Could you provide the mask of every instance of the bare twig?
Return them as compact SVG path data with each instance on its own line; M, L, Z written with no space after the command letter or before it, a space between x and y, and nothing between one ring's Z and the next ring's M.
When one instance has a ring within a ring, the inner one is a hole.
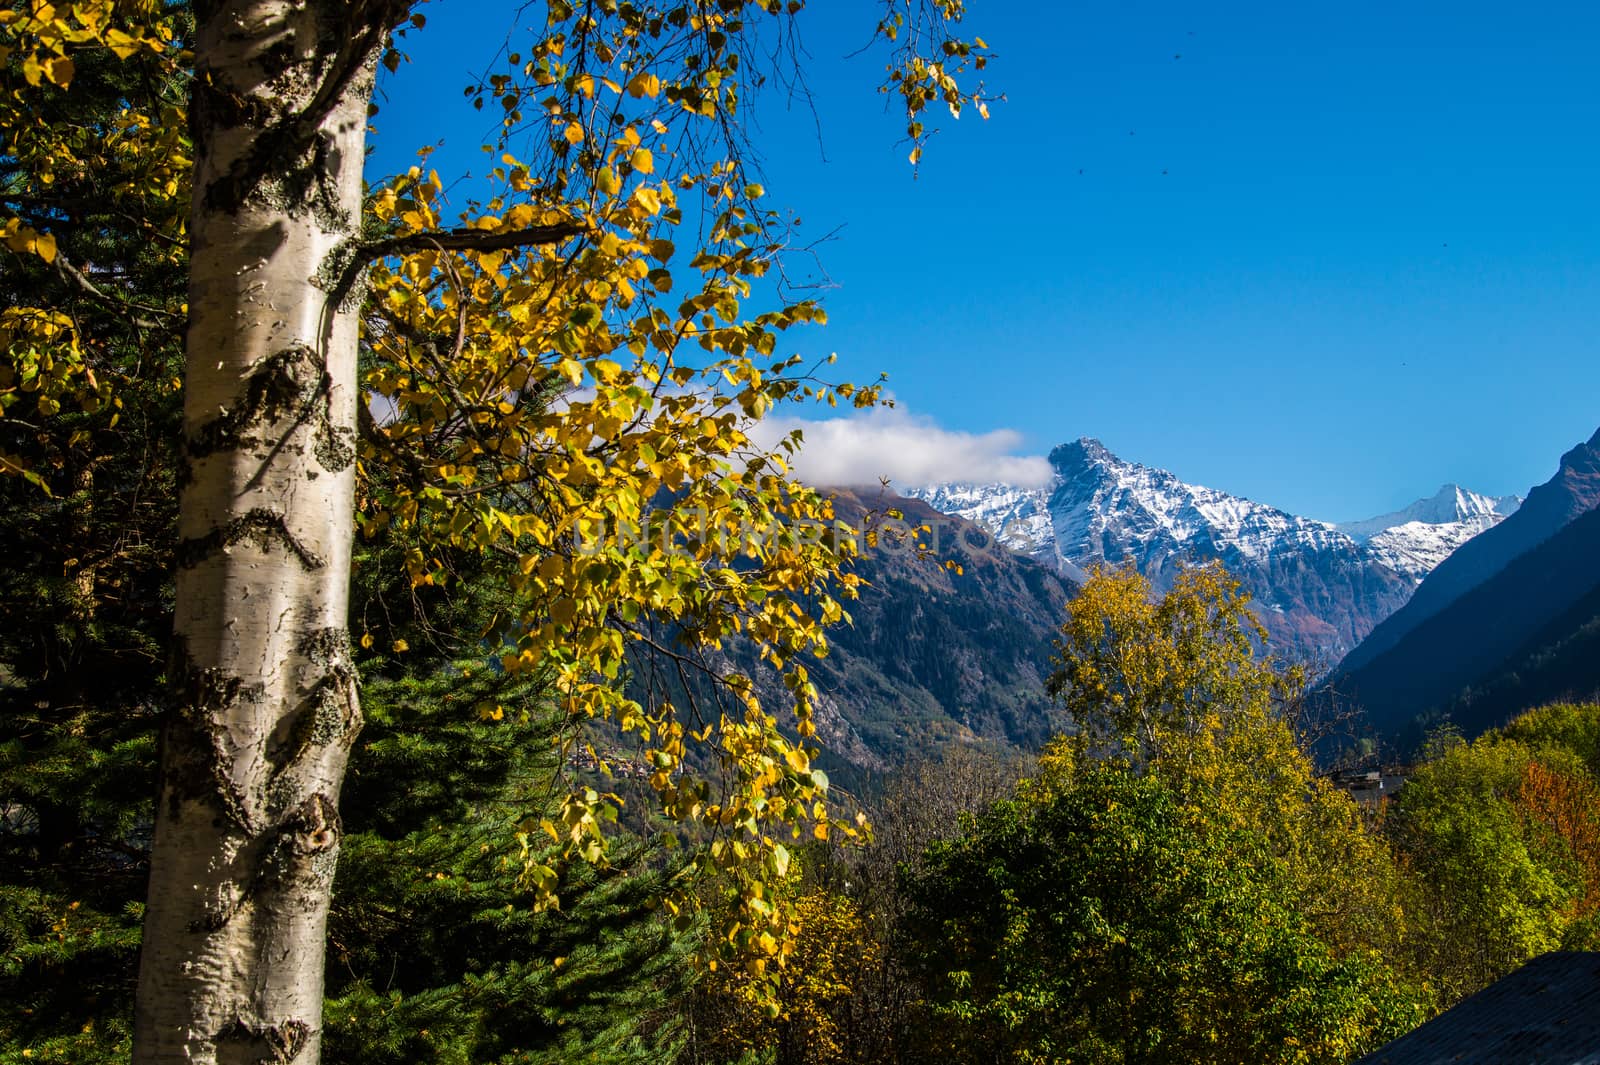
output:
M127 311L136 311L166 319L170 322L178 320L181 316L173 312L134 301L121 299L104 292L85 274L70 263L58 249L53 262L59 272L63 277L92 297L112 307ZM130 318L132 324L138 328L154 330L164 328L160 323L143 318Z

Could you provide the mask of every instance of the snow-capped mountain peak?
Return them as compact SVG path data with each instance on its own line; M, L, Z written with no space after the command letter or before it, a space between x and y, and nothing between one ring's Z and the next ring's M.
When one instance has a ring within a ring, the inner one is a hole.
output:
M1488 497L1452 484L1445 484L1434 496L1420 500L1398 511L1365 520L1338 524L1337 528L1363 546L1371 558L1419 582L1463 543L1515 512L1522 501L1520 496Z
M1483 529L1512 514L1522 501L1520 496L1490 497L1481 495L1448 482L1432 497L1419 500L1398 511L1359 521L1337 523L1337 528L1359 542L1366 541L1388 530L1414 523L1441 525L1457 522L1479 523Z
M1518 497L1491 498L1451 484L1401 510L1364 521L1333 523L1307 518L1219 490L1186 483L1169 471L1120 459L1096 439L1085 437L1056 447L1049 456L1056 477L1044 490L1004 485L935 485L906 492L935 508L982 524L1001 542L1080 581L1093 566L1131 561L1159 587L1166 587L1182 565L1220 560L1245 582L1279 648L1299 656L1335 660L1407 599L1419 581L1463 542L1517 509Z
M1229 493L1184 482L1168 471L1119 459L1097 441L1088 438L1055 449L1050 457L1058 475L1048 498L1060 557L1082 568L1095 562L1118 563L1126 557L1138 558L1163 540L1253 559L1269 556L1287 543L1320 542L1329 536L1329 527Z

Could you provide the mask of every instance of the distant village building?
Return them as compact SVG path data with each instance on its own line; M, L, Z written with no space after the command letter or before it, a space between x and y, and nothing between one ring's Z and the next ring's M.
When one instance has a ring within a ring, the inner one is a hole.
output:
M1358 1065L1600 1065L1600 952L1552 952L1540 956L1412 1032L1359 1060Z
M1393 798L1406 781L1407 775L1403 769L1363 769L1339 771L1330 776L1334 786L1345 791L1358 802L1374 806L1380 804L1384 799Z

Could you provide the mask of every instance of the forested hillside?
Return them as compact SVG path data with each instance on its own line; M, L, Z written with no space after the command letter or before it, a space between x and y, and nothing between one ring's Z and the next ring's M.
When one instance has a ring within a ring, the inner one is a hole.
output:
M879 773L937 753L952 743L986 741L1023 750L1035 749L1067 723L1043 690L1060 621L1075 586L1029 559L1013 554L973 525L938 513L914 500L841 494L838 505L842 515L864 515L868 509L894 509L907 527L935 530L921 538L928 546L926 556L883 539L857 563L855 571L867 582L851 607L852 623L833 632L829 655L813 667L822 705L836 712L844 725L837 742L819 725L833 755Z

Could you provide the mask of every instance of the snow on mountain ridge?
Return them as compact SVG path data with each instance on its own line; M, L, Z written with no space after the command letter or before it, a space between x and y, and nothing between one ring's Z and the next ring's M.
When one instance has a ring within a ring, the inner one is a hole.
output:
M907 491L906 496L919 499L937 511L965 518L983 527L1002 544L1014 551L1053 565L1053 536L1047 502L1047 491L1006 485L946 484Z
M1323 548L1344 539L1367 548L1364 554L1417 581L1464 541L1515 511L1521 500L1518 496L1490 497L1450 484L1400 510L1365 520L1337 523L1302 517L1216 489L1188 484L1169 471L1122 460L1091 437L1055 448L1050 457L1058 475L1045 490L1006 485L950 484L919 487L905 493L943 511L981 524L1008 548L1081 572L1097 561L1116 561L1105 554L1105 544L1125 539L1120 532L1163 532L1180 544L1200 541L1253 560L1301 547ZM1056 501L1066 487L1068 498Z
M1465 542L1499 521L1504 515L1492 515L1462 521L1433 523L1422 521L1413 521L1390 527L1371 537L1362 545L1367 556L1419 582Z
M1222 552L1230 548L1246 559L1262 559L1288 546L1324 546L1335 533L1330 525L1208 487L1188 484L1169 471L1121 460L1090 438L1056 448L1049 456L1059 475L1049 497L1054 529L1060 555L1083 568L1094 562L1122 560L1106 550L1116 544L1138 557L1139 547L1165 535L1177 544L1204 543Z
M1398 511L1363 520L1335 524L1337 528L1359 542L1369 540L1387 531L1413 524L1441 525L1464 522L1474 524L1478 532L1514 512L1523 500L1519 496L1487 497L1452 483L1446 483L1434 496L1419 500Z
M1407 598L1422 578L1464 542L1512 512L1521 500L1482 496L1452 484L1400 511L1359 522L1334 523L1307 518L1215 489L1186 483L1168 471L1122 460L1091 437L1056 447L1049 456L1056 478L1043 490L1003 485L936 485L905 492L939 510L978 522L1006 546L1029 555L1080 581L1095 564L1131 561L1159 587L1166 587L1182 564L1219 559L1243 579L1263 611L1276 646L1310 657L1337 659Z

